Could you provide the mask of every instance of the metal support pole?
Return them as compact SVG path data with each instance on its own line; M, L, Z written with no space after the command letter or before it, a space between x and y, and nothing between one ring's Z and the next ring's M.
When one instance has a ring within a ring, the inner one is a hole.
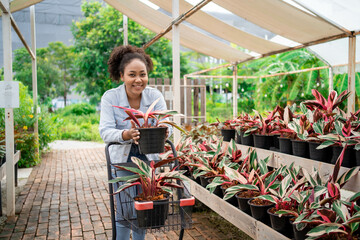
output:
M334 91L333 84L333 68L331 67L329 67L329 94L333 89Z
M30 9L30 15L31 33L31 37L32 51L34 55L34 59L32 59L32 87L33 91L34 117L35 118L34 127L35 141L39 144L38 123L38 110L37 97L38 93L37 84L37 69L36 42L36 38L35 17L35 6L31 6ZM37 156L39 156L39 147L36 148ZM36 145L39 146L38 144Z
M355 55L356 47L356 36L353 36L349 37L349 51L348 70L348 91L351 92L351 93L348 99L347 108L347 114L350 115L350 112L354 113L355 111L355 93L356 95L355 88L355 67L356 53Z
M124 46L128 45L128 17L125 15L123 15L123 30L124 36L123 34L124 39L123 44Z
M14 123L13 108L5 108L5 127L6 155L6 184L7 204L6 213L8 217L15 217L15 193L14 170ZM11 26L10 13L3 12L2 17L2 26L3 44L4 78L5 81L12 81L12 51L11 30ZM2 4L9 10L9 0L2 0Z
M178 111L179 113L181 112L180 79L180 36L179 27L176 23L173 27L172 32L172 43L173 73L173 77L172 81L174 101L174 110ZM176 19L179 15L179 0L172 0L172 15L173 19ZM179 131L174 128L174 140L175 144L177 144L181 137L181 135ZM180 116L174 116L175 123L179 125L181 124L181 121Z
M237 99L238 95L238 90L237 73L237 66L235 63L233 66L233 84L232 89L233 107L233 118L237 118L238 114L238 103Z

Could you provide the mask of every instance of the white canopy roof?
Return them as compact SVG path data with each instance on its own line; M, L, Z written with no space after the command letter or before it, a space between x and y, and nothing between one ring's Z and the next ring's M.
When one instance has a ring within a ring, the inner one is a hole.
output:
M229 61L233 61L250 58L251 56L224 43L208 36L185 25L180 25L180 41L181 45L201 53L212 56L216 58L225 59ZM164 29L171 23L172 19L165 14L155 10L143 3L137 0L106 0L106 2L135 21L149 29L157 33L161 32ZM171 32L165 35L166 38L171 39L172 35Z
M289 50L289 46L294 47L302 45L307 46L349 36L352 31L360 30L360 24L355 24L348 18L360 20L360 6L355 9L360 3L355 0L331 0L327 1L313 0L213 0L211 4L216 4L218 8L224 8L232 13L273 33L278 36L273 39L268 40L254 35L245 30L226 23L203 10L198 11L185 21L204 31L200 31L188 25L182 24L180 33L181 45L198 52L217 58L232 62L248 60L251 56L268 55L281 51ZM173 20L160 9L171 12L172 0L147 0L160 7L156 10L143 3L145 0L104 0L109 4L143 26L157 33L162 32ZM180 13L184 13L193 6L189 1L179 0L180 8ZM229 46L226 42L233 43L246 50L241 51ZM328 14L329 7L333 9L336 14ZM171 32L164 37L171 39ZM225 40L220 42L215 37ZM341 63L348 63L345 59ZM318 52L314 46L313 50Z

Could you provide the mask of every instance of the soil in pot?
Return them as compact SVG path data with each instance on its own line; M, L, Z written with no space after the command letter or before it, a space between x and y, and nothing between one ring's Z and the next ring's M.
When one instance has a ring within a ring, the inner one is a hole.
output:
M138 128L138 129L140 133L140 139L138 140L139 144L139 149L142 154L160 153L164 152L164 149L166 137L166 132L167 128L165 127L156 127L152 128Z
M232 197L231 198L226 200L227 202L236 207L238 206L236 197L234 196ZM223 195L224 197L226 193L225 190L230 186L226 185L221 185L220 189L221 189Z
M257 191L244 190L235 195L237 200L238 208L249 215L251 215L250 205L248 203L249 200L255 198L253 197L259 196L259 192Z
M223 137L223 140L226 141L231 141L231 139L235 139L235 129L221 129L221 133Z
M268 209L273 207L274 205L274 204L268 201L260 199L251 199L247 201L250 206L252 218L253 216L255 219L260 221L269 226L270 226L270 218L267 212Z
M272 136L264 135L255 134L253 135L254 141L254 146L258 148L266 149L270 149L271 144L273 140L273 138Z
M354 166L356 162L355 152L353 147L351 146L350 146L346 148L343 159L342 166L345 167L350 168ZM342 146L332 146L332 156L331 163L334 164L335 164L337 160L340 155L343 148Z
M236 130L235 140L237 144L242 144L241 140L241 136L242 132L241 131L239 136L239 134Z
M268 209L267 212L268 213L270 217L271 227L275 230L290 238L294 237L293 236L293 231L291 225L289 221L292 216L290 215L288 216L284 215L280 217L279 216L279 215L274 213L277 211L275 207Z
M279 137L278 136L279 144L279 149L281 153L290 154L292 154L292 144L290 139L289 138Z
M309 147L308 142L299 140L295 140L293 139L291 140L292 144L293 155L305 158L308 158L309 156Z
M254 146L253 136L251 135L250 135L246 137L242 136L245 134L243 132L241 136L241 141L243 145L252 146Z
M331 153L331 148L327 147L328 148L319 149L315 149L322 143L314 142L309 142L309 153L310 159L318 161L330 163L331 159L332 151Z
M163 227L167 218L169 206L169 196L167 196L167 198L159 200L154 201L153 209L143 210L136 210L137 216L138 226L141 228L158 228Z
M289 222L292 227L293 235L295 240L304 240L308 237L306 235L311 229L311 228L308 223L305 228L299 231L300 230L297 230L295 223L294 225L294 221L295 219L293 218L288 220L290 221Z

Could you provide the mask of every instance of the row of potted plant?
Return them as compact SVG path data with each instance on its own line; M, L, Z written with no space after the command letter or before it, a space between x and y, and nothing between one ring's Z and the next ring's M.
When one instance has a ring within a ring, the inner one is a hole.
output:
M262 159L257 158L256 151L252 150L245 154L238 150L235 141L231 140L229 144L223 144L222 139L212 135L207 136L200 133L212 128L210 126L202 125L192 130L195 136L204 136L195 140L186 135L177 147L182 169L188 170L188 176L192 178L215 194L232 204L239 207L244 212L250 214L256 219L272 226L272 228L290 237L294 235L296 239L304 239L307 233L309 239L324 239L334 237L350 239L359 235L360 211L360 192L345 201L341 199L340 190L349 179L358 173L360 167L355 167L339 176L339 171L345 151L342 152L335 165L334 170L328 179L322 179L316 169L310 173L305 169L291 165L273 169L267 166L270 158Z
M217 125L222 129L222 133L226 142L233 138L239 143L251 146L279 151L285 153L334 164L346 144L347 148L344 157L343 166L347 167L360 166L360 110L347 116L339 107L342 102L348 98L349 94L346 90L338 96L335 90L331 92L326 100L317 90L313 89L312 92L316 100L303 101L298 108L295 104L284 108L278 106L265 117L256 110L254 117L244 113L237 118Z

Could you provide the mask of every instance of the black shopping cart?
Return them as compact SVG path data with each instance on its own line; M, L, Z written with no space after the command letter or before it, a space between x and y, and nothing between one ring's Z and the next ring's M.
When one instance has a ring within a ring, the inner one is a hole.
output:
M176 183L184 187L180 189L174 190L173 194L166 199L159 201L143 202L135 201L134 198L137 194L139 190L136 186L128 188L120 193L113 195L114 189L118 187L118 185L109 182L110 204L112 227L112 239L116 239L116 222L134 230L142 229L148 232L155 232L175 230L180 230L179 239L183 239L184 229L191 228L192 224L191 214L195 199L190 193L188 189L184 183L179 181ZM113 179L115 169L111 166L127 166L136 167L135 163L130 163L112 164L110 160L109 147L113 145L120 145L122 144L113 142L106 145L105 150L109 180ZM168 140L165 141L170 145L174 157L178 157L174 146L172 142ZM173 164L178 165L177 159ZM151 164L148 160L147 164Z

